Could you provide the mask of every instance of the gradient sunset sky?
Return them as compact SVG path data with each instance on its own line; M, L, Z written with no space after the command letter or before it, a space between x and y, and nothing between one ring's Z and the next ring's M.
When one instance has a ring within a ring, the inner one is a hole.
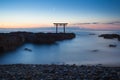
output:
M26 28L37 27L49 27L53 26L53 23L56 22L68 22L69 24L69 26L77 26L83 28L102 29L120 29L120 0L0 0L0 28L21 28L28 27Z

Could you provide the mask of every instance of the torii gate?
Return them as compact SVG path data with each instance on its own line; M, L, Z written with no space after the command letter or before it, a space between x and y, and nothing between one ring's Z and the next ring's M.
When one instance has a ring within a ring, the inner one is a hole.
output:
M56 27L56 33L58 33L58 26L63 26L63 31L65 34L65 27L66 27L68 23L53 23Z

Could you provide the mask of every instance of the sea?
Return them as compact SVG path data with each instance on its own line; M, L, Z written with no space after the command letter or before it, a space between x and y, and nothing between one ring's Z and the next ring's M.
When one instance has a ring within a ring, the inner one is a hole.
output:
M99 64L113 66L120 66L120 41L119 41L116 39L105 39L101 37L97 37L101 34L111 34L115 33L120 34L120 31L118 30L94 30L84 29L73 27L69 27L71 28L66 28L66 32L72 32L76 34L76 37L73 39L69 40L59 41L55 43L50 45L44 44L36 44L28 43L24 44L15 50L10 52L6 52L6 53L0 55L0 64L68 64L87 65L95 65ZM35 32L53 33L55 32L55 28L53 27L49 27L51 28L19 28L3 29L5 28L0 29L0 33L6 33L19 31L23 31L32 32L37 33ZM116 47L109 47L109 44L114 44L118 46ZM63 31L61 27L58 32L62 32ZM27 48L32 50L30 51L28 51L24 49Z

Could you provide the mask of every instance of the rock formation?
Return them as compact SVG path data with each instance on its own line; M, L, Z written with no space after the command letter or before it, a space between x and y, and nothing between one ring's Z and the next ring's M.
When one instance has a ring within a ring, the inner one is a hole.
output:
M117 45L113 44L109 44L109 47L117 47Z
M25 43L29 43L40 44L51 44L57 42L55 41L59 41L69 39L75 38L75 34L73 33L39 33L25 32L13 32L9 33L0 33L0 53L2 53L8 51L14 50L21 45Z
M103 35L99 35L99 37L104 37L106 39L112 39L117 38L120 42L120 35L118 34L101 34Z

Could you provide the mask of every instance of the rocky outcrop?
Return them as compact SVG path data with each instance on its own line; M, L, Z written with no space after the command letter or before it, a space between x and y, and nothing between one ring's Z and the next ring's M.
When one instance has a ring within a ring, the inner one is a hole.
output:
M0 53L2 53L8 51L14 50L21 45L25 43L29 43L40 44L51 44L57 42L55 41L59 41L69 39L75 38L75 34L73 33L39 33L25 32L13 32L9 33L0 33Z
M118 34L101 34L103 35L99 35L99 37L102 37L106 39L112 39L117 38L120 42L120 35Z
M117 45L113 44L109 44L109 47L117 47Z
M14 35L13 35L6 33L7 34L3 33L5 34L0 34L0 53L7 51L13 50L17 48L18 46L22 45L24 41L22 41L22 37Z

